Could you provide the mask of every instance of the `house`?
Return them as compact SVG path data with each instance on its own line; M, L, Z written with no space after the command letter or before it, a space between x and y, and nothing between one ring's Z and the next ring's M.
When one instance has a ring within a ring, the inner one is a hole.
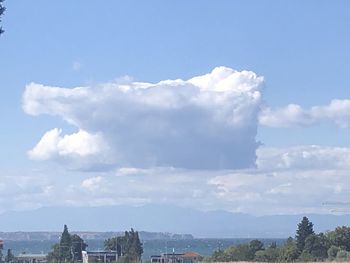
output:
M187 252L182 255L182 263L195 263L199 262L202 258L203 257L199 254L194 252Z
M82 258L83 256L83 261L84 263L89 262L104 262L102 263L114 262L118 260L118 255L117 251L111 251L83 251Z
M151 263L198 263L202 257L201 256L200 254L193 252L186 252L184 253L163 253L160 255L152 255L151 258Z
M15 261L19 263L46 263L47 261L46 257L48 256L45 254L32 254L22 253L15 257Z

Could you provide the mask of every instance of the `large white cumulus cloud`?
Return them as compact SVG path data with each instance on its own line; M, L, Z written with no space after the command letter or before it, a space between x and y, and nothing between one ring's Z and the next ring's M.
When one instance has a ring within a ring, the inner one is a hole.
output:
M123 167L143 167L164 166L184 168L216 169L239 168L246 168L255 166L257 144L256 139L258 114L261 106L261 88L264 79L249 71L237 71L224 67L218 67L208 74L187 80L165 80L155 84L139 82L122 82L102 84L94 87L61 88L32 83L27 85L23 98L23 109L28 114L35 115L46 114L59 116L77 128L78 134L59 135L57 129L47 133L29 153L33 159L66 159L73 155L82 159L96 155L105 157L89 159L104 164ZM78 143L73 143L77 139Z

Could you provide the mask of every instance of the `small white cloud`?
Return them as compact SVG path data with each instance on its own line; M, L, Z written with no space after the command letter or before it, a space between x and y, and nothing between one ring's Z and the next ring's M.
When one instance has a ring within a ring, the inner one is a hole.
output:
M79 71L81 69L82 65L80 62L76 61L75 60L72 64L72 67L73 71Z
M300 105L294 104L290 104L285 107L280 108L276 109L267 108L263 109L259 116L259 120L260 124L265 126L272 127L305 127L310 126L324 122L328 122L333 123L342 128L350 128L350 100L340 100L332 100L329 105L321 106L315 106L309 109L303 109Z
M86 179L81 183L81 187L87 190L92 191L96 191L102 189L100 188L104 186L100 185L102 184L104 180L103 179L101 176L96 176L98 177L94 177Z

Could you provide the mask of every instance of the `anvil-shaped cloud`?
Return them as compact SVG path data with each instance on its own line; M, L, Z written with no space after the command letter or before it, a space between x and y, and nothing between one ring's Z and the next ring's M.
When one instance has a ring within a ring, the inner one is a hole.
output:
M237 169L254 167L256 162L256 150L259 144L256 139L259 111L262 103L261 88L263 84L263 78L250 71L237 71L224 67L218 67L208 74L185 80L178 79L161 81L155 84L150 83L126 81L103 84L91 87L61 88L32 83L27 85L23 98L23 108L26 113L32 115L46 114L59 116L77 128L77 133L63 135L61 130L56 128L47 132L29 153L31 159L64 161L76 168L84 167L88 164L92 167L157 167L161 166L191 169Z

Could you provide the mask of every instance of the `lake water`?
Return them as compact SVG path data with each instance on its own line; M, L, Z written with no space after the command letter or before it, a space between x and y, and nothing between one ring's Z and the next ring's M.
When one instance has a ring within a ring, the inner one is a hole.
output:
M215 250L224 249L230 246L249 242L252 239L239 239L235 238L233 239L200 239L178 240L149 240L143 241L144 253L142 257L144 261L149 260L150 256L165 253L170 253L174 251L179 252L193 251L205 256L211 255ZM13 254L17 255L22 252L31 253L48 253L55 241L5 241L3 253L5 255L8 248L12 249ZM103 246L104 240L87 240L88 246L88 250L92 251L99 250L103 250ZM277 244L282 244L285 239L260 239L266 246L273 242L277 242Z

